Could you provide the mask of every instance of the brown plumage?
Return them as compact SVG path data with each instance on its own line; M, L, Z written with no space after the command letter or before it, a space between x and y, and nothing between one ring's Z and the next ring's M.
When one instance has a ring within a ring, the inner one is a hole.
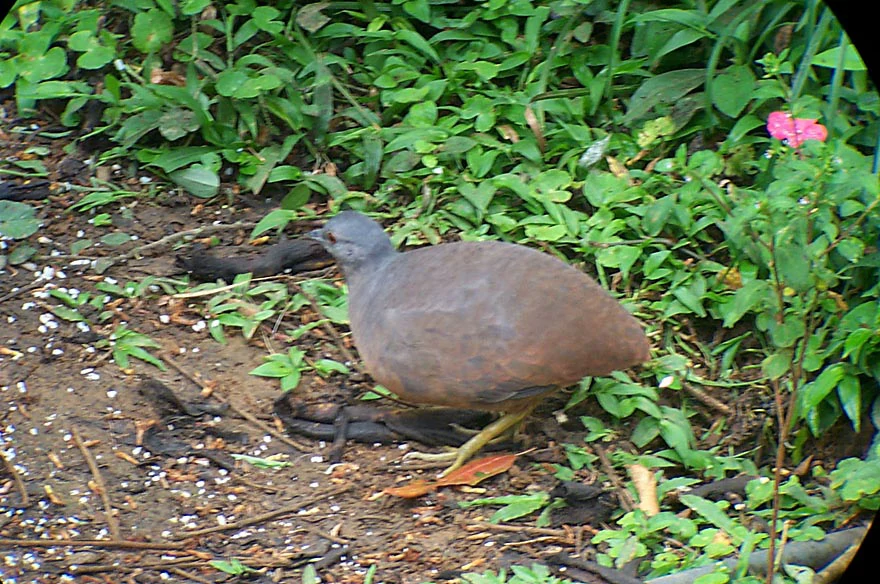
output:
M353 338L367 368L375 380L408 402L506 412L505 416L461 448L455 468L493 438L525 417L544 395L588 376L606 375L649 359L649 345L640 324L590 277L554 257L523 246L493 241L449 243L398 253L378 223L356 212L342 212L313 234L339 262L349 287L349 312Z

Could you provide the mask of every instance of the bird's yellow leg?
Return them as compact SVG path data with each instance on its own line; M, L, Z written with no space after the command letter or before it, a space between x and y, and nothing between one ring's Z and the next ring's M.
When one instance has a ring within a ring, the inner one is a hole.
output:
M517 425L533 410L536 404L533 405L517 412L504 415L484 428L480 433L470 439L457 450L457 454L452 465L442 472L440 477L446 476L460 467L468 460L487 444L491 441Z

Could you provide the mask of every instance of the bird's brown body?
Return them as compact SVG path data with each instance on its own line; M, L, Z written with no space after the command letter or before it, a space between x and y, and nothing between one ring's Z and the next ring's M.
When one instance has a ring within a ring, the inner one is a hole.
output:
M588 276L545 253L512 244L487 241L451 243L391 255L368 272L349 277L351 326L355 342L367 368L376 381L410 402L488 410L512 411L518 402L577 382L587 375L605 375L648 359L648 343L638 322Z
M354 341L373 378L408 402L503 412L507 413L462 447L452 471L487 442L523 419L543 395L589 376L605 375L649 359L649 344L639 322L588 276L553 256L522 246L493 241L448 243L401 253L396 251L379 224L355 212L342 212L313 234L338 261L349 285L349 313Z

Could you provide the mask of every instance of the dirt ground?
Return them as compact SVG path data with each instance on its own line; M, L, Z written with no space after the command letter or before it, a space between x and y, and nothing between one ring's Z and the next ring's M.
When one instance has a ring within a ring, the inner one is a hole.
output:
M527 443L540 447L510 470L474 488L444 488L425 497L407 500L381 495L383 489L435 474L431 469L415 470L400 463L407 449L432 449L407 443L383 445L348 443L340 464L328 463L329 444L298 436L287 440L272 415L274 400L281 394L277 381L248 375L271 350L286 351L286 343L263 331L248 342L232 333L226 346L214 341L206 331L204 301L176 304L162 290L132 299L107 298L114 318L89 330L52 314L51 308L61 303L47 294L52 288L97 293L96 284L106 279L119 284L178 273L170 244L96 274L89 261L70 257L73 242L119 230L139 238L118 248L97 245L80 252L85 257L108 257L202 224L257 221L276 203L245 198L196 208L198 200L175 194L131 199L86 213L67 210L80 196L64 184L86 185L94 173L81 153L64 154L66 142L40 137L51 123L5 119L0 129L0 154L7 163L28 158L28 149L46 147L40 159L48 170L49 200L32 201L44 225L27 241L39 254L27 263L0 270L0 444L6 460L0 471L0 536L5 555L0 568L1 582L96 582L225 581L231 577L208 564L237 559L256 570L248 581L300 582L302 568L310 562L324 582L361 582L374 565L373 581L400 582L442 581L468 571L496 570L513 561L524 565L558 551L579 551L592 533L587 527L534 529L534 518L504 528L486 523L493 507L458 508L459 500L552 489L557 483L549 467L532 461L565 461L560 442L582 443L582 434L566 434L546 411L528 426ZM98 343L122 322L163 345L150 351L170 365L165 372L136 358L124 371ZM344 401L369 380L305 375L295 398L309 404ZM143 390L145 380L157 380L182 400L222 409L193 415L163 411ZM344 361L333 338L317 329L299 340L313 358L328 356ZM128 176L117 166L109 177L131 190L148 191L147 173ZM291 463L283 468L265 469L231 458L234 453ZM219 231L220 247L247 242L248 229ZM96 213L110 213L114 225L97 227L90 221ZM88 547L81 542L113 539L128 543ZM160 446L161 454L150 450L150 435ZM213 389L212 396L202 396L199 384ZM310 312L286 316L292 324ZM576 478L592 482L586 470ZM35 540L14 545L10 539Z

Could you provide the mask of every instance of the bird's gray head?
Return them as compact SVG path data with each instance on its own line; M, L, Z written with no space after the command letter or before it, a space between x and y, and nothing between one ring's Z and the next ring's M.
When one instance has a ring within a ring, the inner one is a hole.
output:
M348 278L363 267L373 266L396 252L388 236L377 222L357 212L351 211L343 211L331 219L321 228L310 232L308 236L320 242L323 246L337 261Z

